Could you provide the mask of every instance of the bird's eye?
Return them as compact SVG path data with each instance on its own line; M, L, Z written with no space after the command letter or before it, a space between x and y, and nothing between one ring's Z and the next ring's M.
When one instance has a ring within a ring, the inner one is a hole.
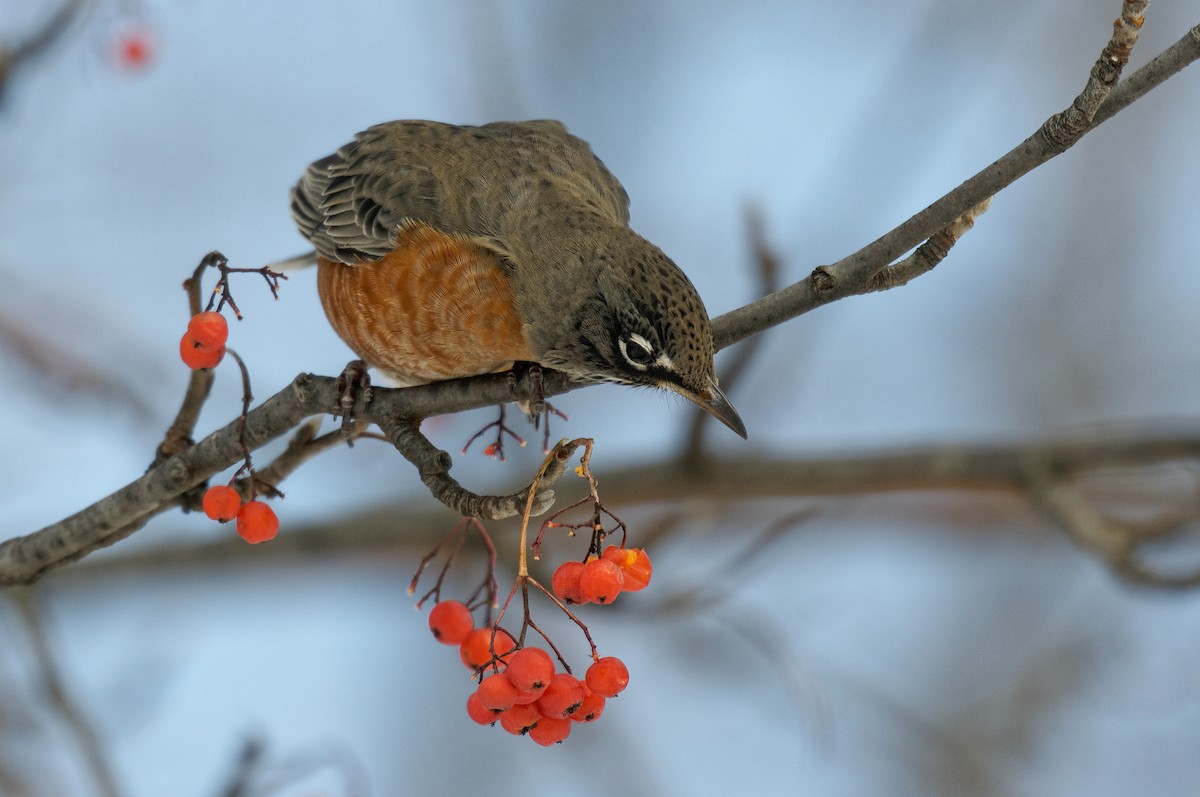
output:
M646 370L655 358L653 346L645 337L636 333L632 333L620 338L618 342L621 353L630 365L639 370Z

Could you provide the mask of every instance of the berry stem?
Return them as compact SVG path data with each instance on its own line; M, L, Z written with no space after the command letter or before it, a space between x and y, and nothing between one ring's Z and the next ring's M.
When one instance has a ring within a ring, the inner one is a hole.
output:
M540 591L550 600L573 622L579 627L589 644L593 661L598 657L597 648L588 628L571 610L568 606L549 590L534 578L530 577L527 582ZM554 650L567 673L572 673L571 669L557 649L541 629L530 621L530 625L541 635Z
M453 546L440 570L434 586L417 601L416 608L420 609L429 598L433 597L436 603L441 602L441 591L444 581L454 559L460 549L465 536L466 519L453 529L444 541L448 541L453 538ZM430 559L437 554L441 547L441 542L432 552L422 559L420 567L411 584L409 590L410 594L413 592L423 569Z

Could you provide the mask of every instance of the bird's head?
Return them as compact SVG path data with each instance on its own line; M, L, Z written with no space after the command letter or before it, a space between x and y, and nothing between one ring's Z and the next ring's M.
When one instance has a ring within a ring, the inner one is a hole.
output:
M617 247L610 238L602 251L589 253L589 284L572 286L577 301L558 309L559 321L554 338L541 354L540 362L582 380L615 382L666 389L686 397L744 438L747 434L742 420L719 388L714 371L712 331L708 314L690 279L659 249L628 229Z

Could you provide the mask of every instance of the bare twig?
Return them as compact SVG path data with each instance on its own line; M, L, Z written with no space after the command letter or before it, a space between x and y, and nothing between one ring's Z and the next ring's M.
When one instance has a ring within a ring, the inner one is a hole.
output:
M65 0L54 13L31 35L12 47L0 45L0 102L3 101L5 91L15 69L25 65L48 52L53 45L62 39L74 21L81 13L87 4L85 0Z
M1034 501L1076 541L1100 555L1117 573L1132 581L1158 587L1185 588L1200 585L1200 570L1178 574L1163 573L1147 568L1139 556L1139 547L1145 540L1162 536L1164 531L1180 531L1182 523L1146 531L1135 524L1118 522L1099 511L1074 484L1049 472L1043 472L1032 479L1029 492Z
M861 293L882 291L902 286L931 270L943 260L961 237L990 206L993 198L989 197L936 233L920 246L908 257L877 272Z
M238 752L233 771L219 793L219 797L252 797L252 782L256 773L262 766L266 750L265 742L255 737L250 737L244 741Z
M120 793L113 774L105 755L99 737L82 709L70 694L51 647L32 590L22 589L15 593L16 603L25 626L44 689L51 704L72 734L82 753L98 792L105 797L119 797Z

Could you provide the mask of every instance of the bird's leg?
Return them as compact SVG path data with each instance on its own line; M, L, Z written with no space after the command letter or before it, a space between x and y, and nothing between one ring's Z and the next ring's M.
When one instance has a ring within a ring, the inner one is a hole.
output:
M509 435L521 446L525 446L527 442L505 424L505 405L498 405L499 413L498 419L486 425L474 434L462 448L461 453L465 454L471 444L482 436L490 429L496 428L496 439L483 450L486 456L498 457L502 461L506 461L503 448L504 435ZM509 376L511 384L515 385L515 374L510 372Z
M546 403L544 393L543 372L541 366L536 363L530 363L528 367L528 374L530 385L530 393L526 405L521 408L533 419L534 427L538 429L538 420L546 408Z
M354 414L353 410L356 402L361 395L364 404L371 402L373 391L370 381L367 364L361 360L354 360L347 364L335 382L335 390L337 394L337 401L331 413L336 417L342 417L342 430L348 445L353 446Z
M546 420L543 431L543 452L549 452L551 431L550 426L550 415L556 415L566 421L569 417L546 400L544 395L543 374L541 366L536 363L529 363L528 372L531 387L529 399L516 402L530 419L536 430L540 427L540 420L544 416ZM514 372L510 372L510 383L515 391L516 376Z

